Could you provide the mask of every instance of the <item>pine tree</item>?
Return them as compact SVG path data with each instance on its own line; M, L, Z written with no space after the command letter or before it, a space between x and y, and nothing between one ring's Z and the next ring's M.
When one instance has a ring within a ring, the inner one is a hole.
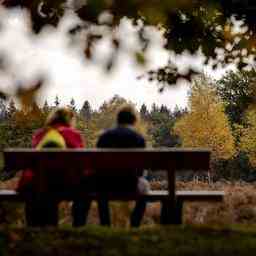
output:
M76 104L74 98L72 98L69 105L69 108L75 112L76 112Z
M90 104L88 100L86 100L83 105L80 111L80 115L83 119L87 121L91 119L92 114L92 110Z
M161 113L169 115L170 113L169 109L167 108L168 107L162 104L160 108L160 113Z
M47 100L45 100L43 107L43 111L46 115L47 114L50 112L50 108Z
M159 111L159 110L158 106L154 103L153 102L151 109L151 114L152 114Z
M13 99L11 99L8 105L7 110L7 114L10 119L16 112L17 110L15 103Z
M146 105L143 103L140 109L140 116L142 119L143 120L148 120L149 118L149 112Z
M175 105L175 107L172 114L175 119L177 119L181 117L182 116L182 112L178 106L179 105Z
M56 95L54 103L55 105L55 107L59 107L60 103L59 97Z
M7 110L5 101L2 99L0 99L0 120L5 120L7 117Z

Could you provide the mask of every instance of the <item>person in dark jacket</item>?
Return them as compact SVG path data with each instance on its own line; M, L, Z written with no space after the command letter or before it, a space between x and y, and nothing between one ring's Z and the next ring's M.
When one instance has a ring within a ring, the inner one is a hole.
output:
M135 130L135 126L138 119L133 106L127 105L121 108L117 116L117 126L114 128L108 130L101 135L98 140L97 147L102 148L146 148L146 143L144 137L139 133ZM130 176L125 177L122 175L113 180L113 177L110 181L103 180L106 185L113 190L130 191L134 185L137 186L137 190L142 193L146 193L149 189L149 184L143 177L143 170L139 170L136 177ZM132 227L138 227L142 219L145 210L146 204L145 200L138 200L132 213L130 221ZM103 209L106 216L106 223L110 223L108 201ZM129 173L126 169L125 173Z
M101 173L97 174L97 170L96 172L94 184L96 187L98 192L102 192L102 197L98 204L101 224L109 226L111 225L108 200L103 198L108 192L119 193L131 192L136 190L142 193L146 193L150 189L149 184L143 177L143 170L139 170L136 176L129 174L129 170L119 170L123 173L114 177L112 175L108 177L108 173L112 171L106 172L105 176ZM129 105L128 105L121 108L117 116L117 126L114 128L106 130L99 138L97 144L97 148L146 148L146 143L144 137L135 130L135 125L137 121L137 116L133 108ZM146 205L146 201L141 199L136 202L136 205L131 215L130 221L132 227L138 227L143 217ZM79 204L77 210L77 215L81 217L81 220L78 226L85 225L87 215L89 209L88 204Z

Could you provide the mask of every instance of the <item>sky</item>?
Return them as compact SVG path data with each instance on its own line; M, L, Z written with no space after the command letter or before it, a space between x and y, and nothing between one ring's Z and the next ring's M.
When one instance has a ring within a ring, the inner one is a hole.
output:
M109 49L107 40L98 45L95 52L97 53L93 62L84 60L82 49L81 42L71 45L67 32L70 27L80 20L70 12L66 14L64 18L60 23L57 29L50 28L46 28L36 37L31 34L29 23L29 19L26 13L17 9L9 11L0 8L0 24L2 24L2 29L0 32L0 54L3 53L8 57L8 63L11 68L9 73L0 72L0 89L11 91L14 87L14 84L19 81L28 83L40 75L47 74L47 79L45 89L40 95L40 100L43 102L46 98L51 104L54 100L56 95L58 95L62 104L68 104L73 97L78 107L82 105L85 100L89 101L94 109L98 108L102 103L117 94L133 102L139 107L144 103L149 107L154 103L158 105L164 104L173 109L177 105L183 108L187 106L187 94L189 86L185 81L179 81L178 85L171 88L166 88L163 93L159 93L159 85L155 82L149 82L146 78L138 79L138 76L144 74L147 68L156 68L164 65L168 60L169 56L163 47L164 41L160 32L150 29L152 39L152 43L147 55L150 60L144 68L138 66L127 52L130 50L135 50L138 46L135 35L135 29L127 19L122 20L119 30L124 43L123 48L126 49L117 59L116 67L109 75L99 66L106 61L106 57L109 53ZM209 74L215 78L219 78L225 71L219 70L213 73L209 68L201 66L204 60L202 56L189 56L185 55L174 60L182 70L192 63L205 73Z

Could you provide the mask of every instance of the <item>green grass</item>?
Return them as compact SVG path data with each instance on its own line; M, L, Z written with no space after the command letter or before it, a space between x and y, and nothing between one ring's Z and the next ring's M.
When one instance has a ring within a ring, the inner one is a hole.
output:
M210 256L231 255L256 255L256 227L215 228L205 227L194 227L190 226L182 227L161 227L147 228L136 230L112 229L95 226L87 226L86 228L80 229L74 229L68 228L41 230L39 229L8 229L0 233L0 243L2 251L2 255L26 255L30 256L35 255L57 255L67 256L75 255L104 256L135 255L143 256L158 255L164 256L167 255L195 255L199 256L204 255Z

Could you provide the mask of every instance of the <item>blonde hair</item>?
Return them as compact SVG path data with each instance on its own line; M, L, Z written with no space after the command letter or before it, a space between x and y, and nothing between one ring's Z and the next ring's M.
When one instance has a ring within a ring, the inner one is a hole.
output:
M75 114L70 108L66 108L62 107L64 108L58 108L52 111L47 118L45 124L45 126L52 126L56 124L70 125L73 126L75 122Z

